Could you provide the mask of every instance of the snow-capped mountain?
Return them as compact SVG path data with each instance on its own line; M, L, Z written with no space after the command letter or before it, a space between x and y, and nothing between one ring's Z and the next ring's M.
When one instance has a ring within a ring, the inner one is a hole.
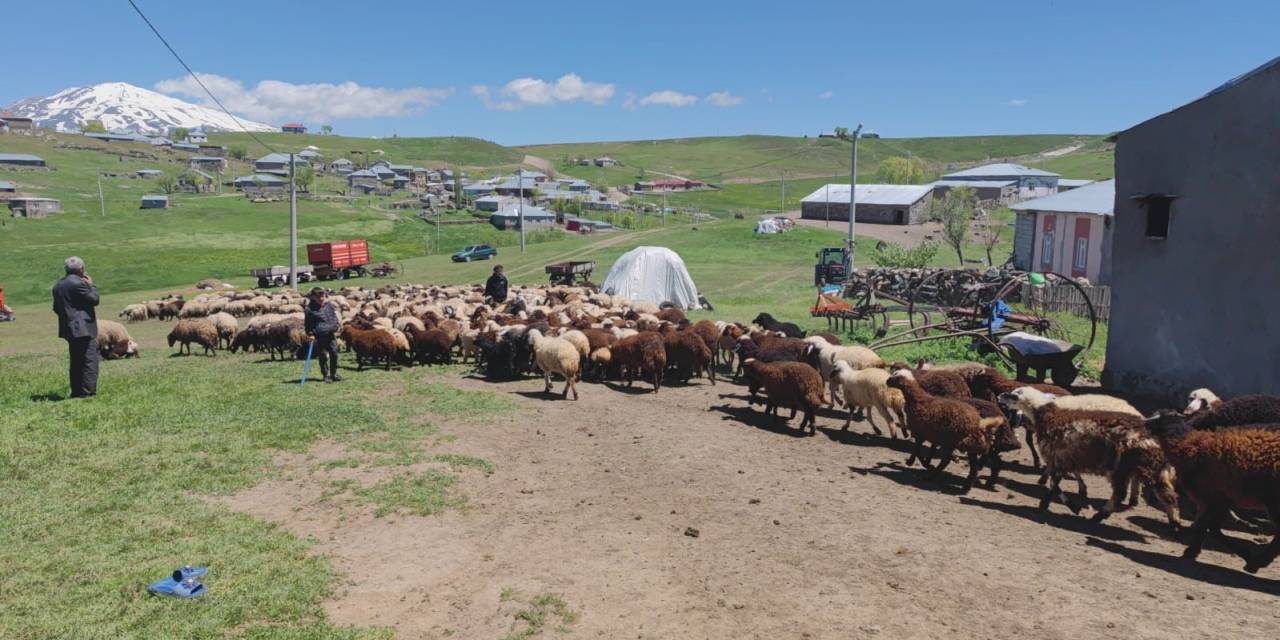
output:
M89 120L99 120L109 131L156 135L167 134L172 127L199 128L208 131L276 131L275 127L241 118L238 123L220 110L200 106L123 82L113 82L84 87L72 87L46 98L26 98L6 108L16 115L32 118L37 126L63 131L78 131Z

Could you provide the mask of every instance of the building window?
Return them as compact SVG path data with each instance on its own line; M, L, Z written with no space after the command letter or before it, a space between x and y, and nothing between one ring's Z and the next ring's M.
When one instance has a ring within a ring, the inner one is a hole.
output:
M1146 225L1144 235L1148 238L1163 239L1168 237L1171 213L1171 202L1179 196L1172 195L1152 194L1134 196L1146 210Z
M1048 231L1043 234L1041 251L1042 257L1042 265L1052 267L1053 263L1054 239L1054 232Z
M1088 238L1076 238L1075 254L1073 264L1075 270L1085 270L1087 266L1088 244Z

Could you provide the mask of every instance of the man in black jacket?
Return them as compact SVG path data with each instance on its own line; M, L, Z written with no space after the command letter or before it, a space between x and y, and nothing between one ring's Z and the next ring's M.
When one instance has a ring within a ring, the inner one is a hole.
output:
M506 301L508 293L508 280L504 274L502 265L498 265L493 268L493 274L488 278L485 288L485 296L492 299L495 303L500 304Z
M53 309L58 317L59 337L67 341L70 355L70 389L72 398L81 398L96 395L99 355L96 342L97 330L95 307L99 304L99 294L91 279L85 272L85 264L81 258L72 256L63 261L66 274L53 288Z
M336 334L339 328L339 321L335 304L326 300L326 292L317 286L308 293L308 303L304 309L304 328L309 339L314 341L313 353L320 365L323 381L328 382L337 382L343 380L338 374L338 354L336 342Z

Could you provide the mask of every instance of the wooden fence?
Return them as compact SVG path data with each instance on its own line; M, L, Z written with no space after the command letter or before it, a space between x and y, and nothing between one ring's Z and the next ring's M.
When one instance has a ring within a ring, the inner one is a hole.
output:
M1022 290L1022 298L1024 302L1033 303L1038 307L1049 311L1068 312L1081 317L1088 317L1088 307L1079 289L1068 285L1035 287L1024 283ZM1090 286L1083 289L1094 308L1098 321L1109 322L1111 301L1111 289L1106 286Z

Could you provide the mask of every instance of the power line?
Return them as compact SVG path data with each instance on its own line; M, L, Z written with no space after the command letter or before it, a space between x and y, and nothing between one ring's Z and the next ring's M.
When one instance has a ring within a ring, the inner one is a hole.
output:
M127 0L140 17L168 50L196 82L217 105L226 114L239 126L242 132L248 134L252 139L273 153L277 151L247 129L240 120L225 107L222 102L202 81L198 76L169 43L133 0Z

